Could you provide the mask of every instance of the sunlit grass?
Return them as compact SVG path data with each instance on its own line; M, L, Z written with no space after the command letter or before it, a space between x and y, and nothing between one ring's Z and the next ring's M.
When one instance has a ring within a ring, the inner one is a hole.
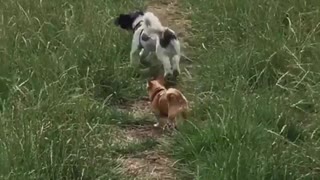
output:
M319 133L319 74L320 22L319 1L293 1L289 2L281 1L254 1L248 0L234 1L209 1L184 0L185 7L191 14L193 32L195 36L191 39L194 58L198 65L194 67L194 75L196 80L195 90L190 94L196 94L193 112L189 125L184 126L176 138L171 151L184 167L189 167L192 173L185 174L185 178L192 177L196 179L316 179L320 178Z
M129 11L143 6L142 1L133 2L105 1L1 1L0 6L0 110L0 179L120 179L118 165L113 156L116 149L114 143L117 134L111 126L122 119L113 119L117 117L127 117L123 113L116 111L110 106L131 100L143 94L141 79L133 78L133 74L128 64L128 53L130 46L130 35L114 26L112 19L122 11Z
M184 93L193 102L190 122L180 127L171 144L165 143L176 162L182 179L318 179L320 163L319 154L319 75L320 1L286 1L220 0L216 1L180 0L184 7L180 11L189 11L192 22L192 37L185 38L191 46L188 52L194 61L191 74L194 81L188 85L189 80L183 81ZM105 0L79 1L12 1L8 0L0 2L0 179L126 179L120 171L116 157L152 149L160 142L151 138L140 142L127 143L120 139L121 128L132 125L143 125L149 119L135 118L132 114L119 110L116 106L146 95L144 80L136 77L129 65L128 55L130 50L131 34L114 26L113 19L117 14L143 7L143 2Z

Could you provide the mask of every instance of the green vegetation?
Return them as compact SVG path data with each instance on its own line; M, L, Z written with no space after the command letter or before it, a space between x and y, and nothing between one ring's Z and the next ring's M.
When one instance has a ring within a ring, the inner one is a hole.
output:
M207 0L183 0L186 9L190 10L194 35L191 41L194 59L199 66L195 66L193 71L197 84L191 94L196 94L192 117L189 124L184 126L175 139L171 153L192 172L185 177L200 179L320 179L320 173L320 135L319 128L320 68L319 64L320 52L320 1L291 1L219 0L215 1ZM287 13L292 25L285 19Z
M113 19L120 12L125 12L135 8L143 7L142 1L104 1L96 0L90 1L80 0L74 1L70 0L38 1L16 1L6 0L0 2L0 102L0 179L119 179L120 175L117 171L118 163L112 158L117 148L114 143L116 131L111 125L119 123L129 115L115 110L109 106L129 101L145 93L143 80L135 78L128 64L128 56L131 38L129 34L114 26Z
M187 96L193 103L191 115L188 122L181 126L176 134L166 138L171 140L167 150L179 163L181 179L320 179L320 133L319 129L320 71L320 0L303 1L221 0L180 0L183 7L181 11L190 12L192 23L192 37L187 39L194 62L191 73L194 78L189 86L186 79L181 83ZM120 129L129 126L137 126L151 120L146 117L138 118L116 107L146 94L144 78L138 78L130 66L128 56L130 49L131 33L120 30L113 23L113 17L120 13L143 7L143 1L87 0L18 1L6 0L0 3L0 179L128 179L119 170L118 157L152 149L160 143L155 139L146 139L140 142L127 143L123 141Z

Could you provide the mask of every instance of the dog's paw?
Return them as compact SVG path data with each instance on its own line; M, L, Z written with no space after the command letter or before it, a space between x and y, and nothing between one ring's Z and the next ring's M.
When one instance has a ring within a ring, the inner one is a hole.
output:
M171 130L173 130L177 129L176 124L174 123L169 123L168 126Z
M144 68L140 69L140 71L141 77L145 78L149 78L150 76L150 68Z
M177 79L174 75L173 77L173 74L167 74L167 76L165 76L165 81L168 87L169 85L169 87L177 85Z
M168 124L166 124L162 126L162 130L164 131L169 128Z
M175 79L180 75L180 71L178 69L174 69L173 72L173 76Z
M168 82L173 81L174 78L173 73L168 73L164 75L165 82L166 80Z

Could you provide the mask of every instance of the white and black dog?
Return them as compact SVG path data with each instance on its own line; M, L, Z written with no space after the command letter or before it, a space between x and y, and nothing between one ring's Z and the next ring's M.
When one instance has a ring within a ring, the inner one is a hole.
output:
M137 66L139 64L139 60L143 58L147 58L152 52L155 52L157 57L161 62L164 68L164 77L168 80L172 78L176 78L180 73L180 69L179 65L180 61L180 43L174 31L167 27L163 27L160 21L152 12L147 12L137 11L127 14L121 14L115 19L115 24L123 29L130 30L134 31L133 38L131 48L130 57L130 61L133 66ZM138 52L141 58L137 57Z

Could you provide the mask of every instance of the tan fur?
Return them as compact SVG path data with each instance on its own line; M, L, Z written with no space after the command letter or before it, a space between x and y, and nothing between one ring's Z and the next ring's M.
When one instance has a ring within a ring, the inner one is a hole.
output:
M166 120L169 120L169 123L174 126L176 125L176 119L180 114L184 118L186 118L186 114L188 110L188 102L184 95L178 89L172 88L166 89L163 84L164 82L162 78L163 77L161 77L154 80L148 81L148 88L147 86L150 102L151 100L151 108L153 113L157 116L158 120L158 124L155 124L155 126L160 126L162 129L167 124Z

